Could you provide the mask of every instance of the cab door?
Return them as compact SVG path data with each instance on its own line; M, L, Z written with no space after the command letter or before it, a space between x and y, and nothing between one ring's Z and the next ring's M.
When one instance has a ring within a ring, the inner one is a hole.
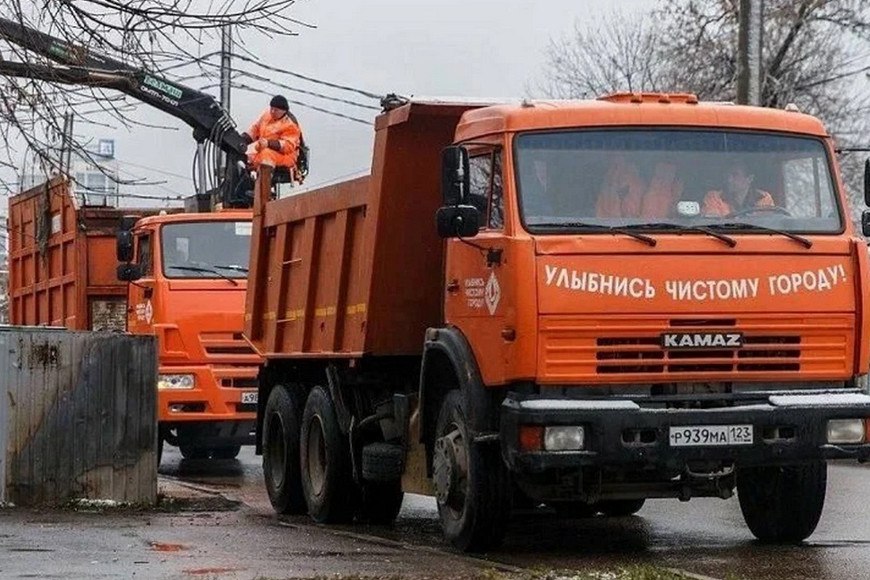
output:
M513 265L506 255L508 248L505 227L503 164L503 150L498 146L474 149L469 160L470 184L464 204L476 206L481 216L479 234L471 239L450 239L447 243L445 278L445 320L459 328L470 342L485 382L489 384L499 384L505 382L505 372L515 331L515 299L511 282Z
M154 243L154 233L150 230L136 232L134 241L136 262L142 275L139 280L130 284L128 292L128 330L134 334L153 334L153 326L155 306Z

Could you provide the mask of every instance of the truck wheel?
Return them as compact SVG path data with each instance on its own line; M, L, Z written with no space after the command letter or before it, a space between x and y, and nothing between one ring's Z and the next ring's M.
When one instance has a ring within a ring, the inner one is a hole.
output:
M344 523L352 521L357 503L358 491L352 474L348 440L340 431L333 404L327 392L320 386L313 388L308 397L303 414L300 443L301 457L302 488L310 516L318 523Z
M511 506L511 487L507 472L501 460L497 447L484 447L472 444L468 434L468 424L464 407L464 400L460 391L452 390L444 399L437 421L435 447L433 457L433 474L440 522L445 538L458 549L465 551L484 551L498 546L503 538Z
M769 466L742 468L737 471L737 487L740 506L745 521L753 534L761 541L773 543L795 543L803 541L813 533L822 513L826 490L826 465L823 461L791 466Z
M183 445L179 447L181 454L184 459L196 460L208 458L209 450L204 447L188 445Z
M376 442L364 446L362 450L362 475L364 480L375 482L392 482L400 479L403 474L405 450L401 445L382 442Z
M226 460L235 459L239 454L241 450L241 445L233 445L229 446L216 447L211 450L212 459L219 459Z
M630 500L606 500L598 502L596 505L597 510L609 517L626 517L635 514L642 508L645 503L645 499L632 499Z
M277 385L271 390L264 412L262 432L262 450L264 479L270 501L275 511L282 514L304 514L307 508L302 490L299 456L299 439L304 401L298 389Z
M160 435L158 435L156 454L157 456L157 467L159 467L162 459L163 450L164 446L164 438Z
M392 482L365 482L361 489L361 503L358 516L361 521L378 525L388 525L393 523L400 512L404 496L401 486L401 480Z

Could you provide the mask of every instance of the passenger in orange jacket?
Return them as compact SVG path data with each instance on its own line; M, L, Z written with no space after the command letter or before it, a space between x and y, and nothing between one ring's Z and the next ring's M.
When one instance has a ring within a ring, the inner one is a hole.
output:
M277 167L295 168L297 160L301 138L301 130L296 121L289 112L289 105L286 97L278 95L272 98L270 102L270 108L261 115L242 136L249 144L253 143L253 152L248 152L248 161L252 170L256 170L263 161L268 159Z
M771 194L763 190L752 188L754 177L743 163L739 162L733 165L726 178L726 187L724 191L715 190L707 193L704 200L702 214L708 216L728 216L738 212L759 208L768 208L777 206Z
M645 187L635 165L627 161L624 156L618 155L613 160L605 178L596 206L596 217L601 218L634 218L639 216Z
M640 217L647 219L660 219L670 217L674 211L676 204L683 192L683 182L677 175L677 167L673 162L663 161L656 164L648 187L644 195L641 206Z

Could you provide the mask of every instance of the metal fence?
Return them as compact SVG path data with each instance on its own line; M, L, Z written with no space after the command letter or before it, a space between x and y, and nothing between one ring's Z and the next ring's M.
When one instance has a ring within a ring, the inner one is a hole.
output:
M74 499L101 499L152 505L156 500L156 376L157 372L156 343L153 337L29 327L0 327L0 483L0 501L23 505L58 505Z

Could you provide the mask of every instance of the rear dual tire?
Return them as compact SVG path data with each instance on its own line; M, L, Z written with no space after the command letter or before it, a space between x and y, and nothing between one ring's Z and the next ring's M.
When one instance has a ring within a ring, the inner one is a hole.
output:
M271 390L265 409L262 430L263 436L262 445L264 478L270 502L278 514L301 514L308 510L302 488L299 455L299 440L304 402L304 398L299 388L289 388L279 385Z

